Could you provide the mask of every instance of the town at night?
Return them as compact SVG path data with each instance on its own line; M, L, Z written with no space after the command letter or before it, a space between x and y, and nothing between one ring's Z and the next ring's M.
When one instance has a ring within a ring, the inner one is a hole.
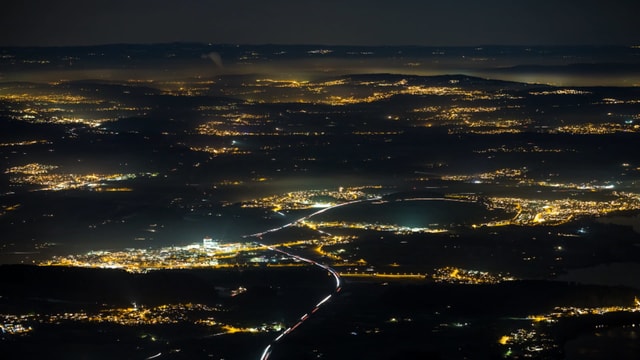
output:
M621 11L587 4L561 21L549 14L549 28L564 31L497 30L465 13L460 18L479 29L474 35L454 28L439 41L427 34L421 43L417 34L445 23L430 14L431 27L418 22L387 29L382 21L368 24L371 34L355 29L388 13L416 20L409 10L376 5L352 22L318 9L331 23L325 31L298 6L259 10L298 25L301 33L284 31L283 23L269 27L248 12L232 22L217 13L215 25L229 30L204 32L201 21L190 26L185 8L173 14L162 0L155 14L107 33L97 28L117 14L114 8L94 16L95 24L72 36L64 26L42 34L36 25L0 39L0 354L8 359L455 359L637 359L640 354L640 94L640 33ZM48 22L45 12L30 1L10 8L4 28L31 9L34 21ZM619 26L602 27L610 42L580 20ZM217 9L195 4L193 9L237 12L236 5L221 4ZM61 18L74 1L49 10ZM525 6L520 4L491 16L488 8L476 10L488 18ZM433 5L438 14L455 15L455 8ZM544 1L530 12L539 14L554 7ZM161 29L168 19L175 19L175 34ZM633 14L632 2L614 1ZM358 11L354 2L345 4L343 11ZM138 3L123 20L142 10ZM530 18L518 12L520 21L530 25Z

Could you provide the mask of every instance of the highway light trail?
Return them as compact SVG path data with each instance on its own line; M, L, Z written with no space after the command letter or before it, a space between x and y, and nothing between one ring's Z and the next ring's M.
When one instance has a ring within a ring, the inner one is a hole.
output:
M270 250L278 252L296 260L304 262L321 268L329 272L335 279L335 286L333 292L325 297L308 312L301 316L298 322L286 329L275 338L264 350L259 360L267 360L271 354L272 346L278 342L284 337L299 327L302 323L310 318L310 314L314 314L322 306L335 294L341 291L341 278L337 271L326 264L322 264L310 259L299 256L270 245L262 244L259 245ZM285 225L259 233L244 236L245 238L250 237L256 237L261 238L264 234L276 232L327 211L339 207L367 201L379 200L379 198L373 199L352 201L325 208ZM322 234L327 234L326 232L318 231Z
M322 299L308 312L301 316L297 322L280 333L264 350L259 360L267 360L271 354L273 345L292 332L296 329L322 306L326 304L333 296L341 291L341 278L337 271L329 266L291 253L273 246L260 243L259 245L272 251L278 252L296 260L305 262L311 265L317 266L329 272L335 278L335 286L333 292ZM322 209L279 227L271 229L258 233L243 236L244 238L253 237L261 238L265 234L273 233L307 220L315 216L336 208L364 202L379 201L382 197L375 197L377 198L356 200L338 204ZM470 202L467 200L429 197L427 198L413 198L399 199L395 201L445 201ZM331 235L323 230L315 230L321 234L326 235Z
M315 216L330 210L340 207L350 205L367 201L373 201L380 200L380 197L375 197L377 198L356 200L338 204L325 208L286 224L276 228L271 229L258 233L248 235L244 235L243 238L257 237L259 238L267 234L276 232L299 223L309 219ZM325 232L319 231L321 233L326 234Z
M263 352L261 357L259 358L262 360L267 360L271 352L270 347L271 349L271 345L268 345Z
M299 321L292 326L287 328L274 339L271 344L268 345L263 352L259 360L267 360L271 353L271 347L286 335L292 332L300 326L305 321L309 319L310 315L314 313L332 297L332 295L340 291L341 287L341 278L337 271L327 265L318 263L317 262L268 245L260 244L262 246L266 247L271 250L275 251L297 260L305 262L309 264L317 266L329 272L334 277L336 284L333 292L325 297L317 304L314 307L311 311L306 313L300 317Z

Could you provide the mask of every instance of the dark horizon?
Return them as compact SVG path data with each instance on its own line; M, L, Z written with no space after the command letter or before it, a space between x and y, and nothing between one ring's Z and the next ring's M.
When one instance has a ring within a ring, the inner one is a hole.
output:
M622 0L607 1L595 0L581 1L578 5L570 2L492 0L480 2L466 0L416 3L402 0L391 3L373 3L357 0L345 2L301 3L279 0L267 3L251 0L229 2L207 3L190 0L177 4L171 0L126 2L120 0L105 2L96 1L89 6L84 2L73 0L52 3L39 0L28 0L8 5L0 16L0 46L71 46L120 43L148 43L187 42L245 44L298 44L302 43L368 46L477 46L481 44L519 44L530 47L536 44L567 45L603 44L607 45L640 44L640 26L634 17L640 12L640 4L634 1Z
M599 44L595 43L591 44L515 44L485 43L462 45L448 45L426 44L422 45L418 44L396 45L391 44L371 45L347 44L315 43L244 43L222 42L192 41L185 41L147 42L114 42L108 43L57 45L0 45L0 48L78 48L104 47L119 46L150 46L173 45L193 45L216 46L240 46L244 47L253 46L257 46L261 47L266 46L301 47L310 46L314 47L321 46L341 48L433 48L456 49L483 48L546 48L561 49L590 48L640 48L640 43L616 44Z

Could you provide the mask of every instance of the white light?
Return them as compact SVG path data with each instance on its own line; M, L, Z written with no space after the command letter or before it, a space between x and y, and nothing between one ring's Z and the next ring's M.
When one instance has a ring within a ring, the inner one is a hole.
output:
M317 307L321 306L321 305L330 299L332 295L328 295L328 296L318 303L316 306Z
M268 345L263 352L262 356L260 358L261 360L265 360L268 359L269 354L271 345Z
M332 206L332 204L328 203L314 203L312 206L312 208L327 208Z

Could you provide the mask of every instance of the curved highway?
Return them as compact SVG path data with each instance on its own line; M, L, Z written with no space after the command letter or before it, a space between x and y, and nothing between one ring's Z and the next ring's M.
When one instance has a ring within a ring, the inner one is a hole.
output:
M271 250L278 252L290 257L319 267L329 272L335 278L335 287L333 291L321 300L308 312L301 316L297 322L283 331L264 349L259 359L262 360L267 360L272 352L273 346L277 344L282 338L296 329L314 313L337 293L341 291L341 278L337 271L329 266L288 252L269 245L259 244ZM375 198L351 201L324 208L313 213L281 226L258 233L242 236L245 238L253 237L262 238L263 235L275 232L294 225L320 214L338 207L346 206L358 203L381 200L381 196ZM431 201L440 200L460 202L471 202L467 200L457 199L450 199L442 197L430 197L426 198L416 198L398 199L394 201ZM331 235L321 230L315 230L322 234Z
M271 250L278 252L297 260L305 262L312 265L317 266L329 272L335 278L335 286L333 291L317 303L311 310L300 317L297 322L280 333L263 351L259 359L262 360L267 360L271 353L273 346L279 342L284 337L296 329L330 299L335 294L341 291L341 278L337 271L326 264L322 264L317 262L265 244L259 244ZM258 233L243 236L244 238L253 237L261 238L265 234L276 232L308 219L312 217L338 207L345 206L361 202L379 200L380 198L357 200L339 204L319 210L313 213L298 219L285 225ZM322 234L329 235L329 234L321 230L316 230Z
M285 255L295 259L309 263L309 264L317 266L329 272L335 278L335 287L332 293L328 295L321 300L308 312L301 316L297 322L292 326L289 327L279 334L264 350L259 360L267 360L271 353L272 347L285 336L293 331L297 328L322 306L329 300L330 300L333 295L341 290L341 278L336 270L324 264L321 264L314 261L285 251L271 246L260 244L273 251L279 252Z
M281 226L276 228L271 229L258 233L248 235L244 235L243 238L255 237L260 238L266 234L276 232L306 220L310 219L310 218L330 210L340 207L354 204L369 201L381 200L378 196L376 198L360 200L356 200L339 204L324 208L313 213ZM326 234L325 232L319 231L320 233Z

